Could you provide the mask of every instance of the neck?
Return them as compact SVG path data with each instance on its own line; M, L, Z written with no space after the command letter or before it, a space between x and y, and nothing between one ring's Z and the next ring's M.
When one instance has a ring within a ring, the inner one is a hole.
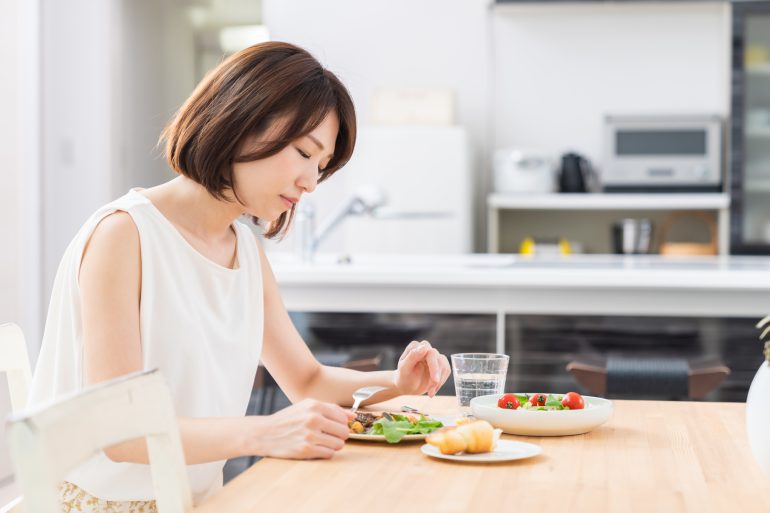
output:
M180 176L172 180L147 190L147 195L151 201L177 224L186 231L206 240L210 240L228 236L231 225L242 213L241 206L235 201L230 202L213 197L203 186L184 176Z

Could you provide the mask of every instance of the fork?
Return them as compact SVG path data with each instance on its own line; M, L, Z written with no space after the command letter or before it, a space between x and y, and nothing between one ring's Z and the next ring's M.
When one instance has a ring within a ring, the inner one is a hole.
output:
M369 398L376 393L383 390L386 390L386 387L380 386L369 386L358 389L352 393L352 397L354 398L354 402L351 409L354 413L359 406L361 402Z

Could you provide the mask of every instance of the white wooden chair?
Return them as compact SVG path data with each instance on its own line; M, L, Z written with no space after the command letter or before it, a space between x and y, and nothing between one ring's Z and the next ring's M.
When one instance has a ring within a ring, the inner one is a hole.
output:
M93 386L79 393L47 406L9 419L8 434L17 477L24 499L23 509L28 513L58 513L60 508L58 487L69 471L103 448L132 439L146 437L157 504L158 513L188 513L193 510L192 501L181 442L171 396L162 374L158 370L128 375Z
M32 377L26 342L22 331L18 325L11 323L0 324L0 372L4 372L6 375L11 404L12 413L19 413L26 405ZM22 511L21 496L0 507L0 513L18 513Z
M24 336L20 327L12 323L0 324L0 372L6 373L11 401L12 411L16 413L22 410L26 405L32 377L27 348Z

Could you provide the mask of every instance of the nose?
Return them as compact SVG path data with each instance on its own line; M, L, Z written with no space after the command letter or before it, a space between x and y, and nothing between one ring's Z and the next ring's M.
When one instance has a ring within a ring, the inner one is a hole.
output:
M306 169L304 169L298 180L297 184L300 188L305 190L305 192L309 193L313 192L316 188L318 184L318 179L319 175L318 171L316 167L312 165L308 165Z

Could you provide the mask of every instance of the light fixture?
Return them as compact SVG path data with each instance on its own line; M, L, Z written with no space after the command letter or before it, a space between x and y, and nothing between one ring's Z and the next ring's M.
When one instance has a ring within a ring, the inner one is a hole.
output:
M268 28L264 25L242 25L240 26L230 26L220 29L219 34L219 44L221 49L227 53L234 53L254 44L264 42L269 40Z

